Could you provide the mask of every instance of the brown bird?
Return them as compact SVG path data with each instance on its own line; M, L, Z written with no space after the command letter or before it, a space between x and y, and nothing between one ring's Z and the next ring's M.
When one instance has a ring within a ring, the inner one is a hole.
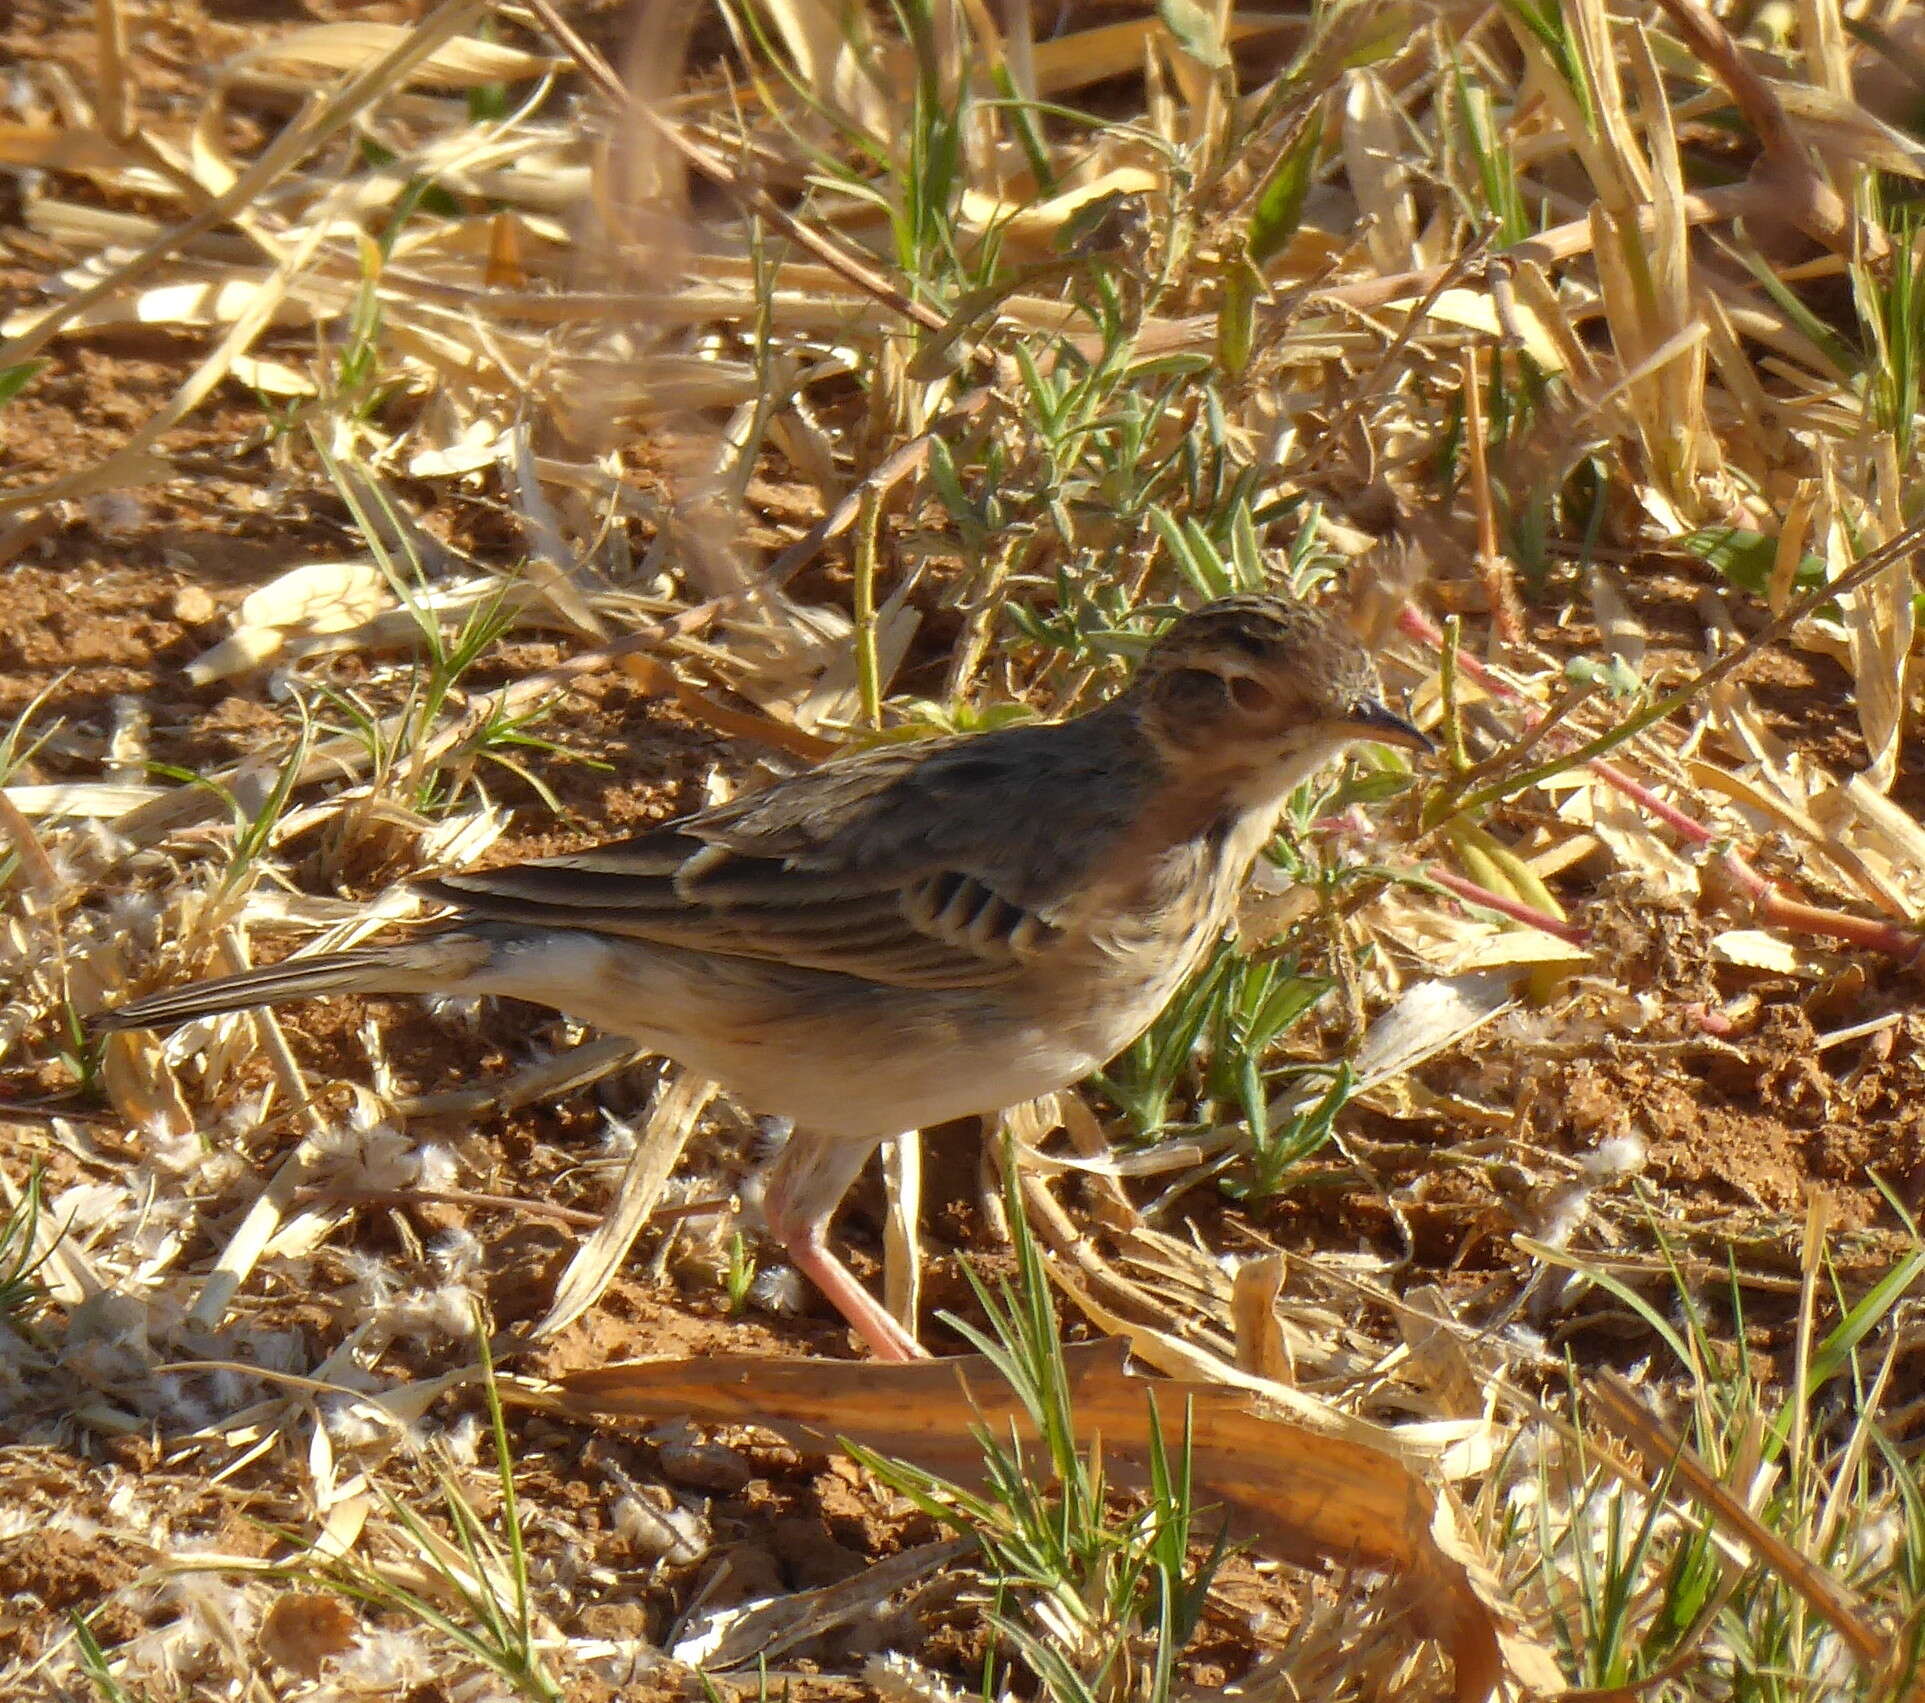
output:
M1323 612L1282 596L1241 594L1179 618L1150 648L1130 686L1108 702L1072 720L863 751L642 836L589 851L422 883L455 916L397 942L281 963L139 999L102 1017L104 1029L150 1028L259 1004L333 993L496 995L535 1001L636 1040L796 1127L769 1175L763 1214L770 1233L881 1359L905 1359L924 1352L828 1248L832 1215L875 1147L898 1133L1015 1104L1074 1084L1139 1037L1218 940L1291 791L1350 743L1368 739L1428 750L1426 737L1382 704L1377 673L1364 649Z

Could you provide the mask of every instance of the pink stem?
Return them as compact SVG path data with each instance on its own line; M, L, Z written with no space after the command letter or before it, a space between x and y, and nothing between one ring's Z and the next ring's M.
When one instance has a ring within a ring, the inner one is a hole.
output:
M1915 929L1813 905L1805 900L1786 896L1734 849L1727 848L1719 859L1729 878L1753 903L1759 920L1793 931L1836 938L1911 962L1925 949L1925 939ZM1726 838L1667 802L1616 765L1597 757L1584 765L1607 784L1697 847L1711 847ZM1530 706L1531 700L1460 649L1455 664L1485 691L1508 702ZM1405 634L1440 650L1444 634L1418 608L1406 603L1397 623ZM1443 879L1432 870L1434 880L1456 892L1461 878Z
M1694 845L1709 846L1718 838L1713 831L1660 797L1651 789L1604 759L1593 759L1587 766L1609 785L1638 804Z
M1431 864L1423 870L1426 878L1469 903L1491 910L1576 946L1584 946L1590 937L1587 930L1523 902L1497 893L1439 865Z

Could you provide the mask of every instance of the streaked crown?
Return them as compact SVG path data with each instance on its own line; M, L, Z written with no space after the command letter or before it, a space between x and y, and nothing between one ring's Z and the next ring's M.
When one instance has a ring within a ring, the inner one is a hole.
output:
M1430 743L1413 726L1384 707L1378 671L1364 647L1332 615L1294 598L1251 592L1221 599L1179 618L1150 647L1131 693L1143 701L1146 726L1159 741L1193 752L1210 751L1234 758L1236 745L1300 750L1316 744L1335 750L1352 740L1375 739L1427 750Z

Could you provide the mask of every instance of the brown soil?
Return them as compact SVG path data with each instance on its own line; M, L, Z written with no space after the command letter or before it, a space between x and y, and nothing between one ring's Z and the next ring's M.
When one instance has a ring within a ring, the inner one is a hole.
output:
M1663 990L1668 1012L1634 1040L1578 1055L1493 1036L1430 1070L1427 1086L1485 1106L1529 1147L1578 1160L1607 1138L1634 1135L1649 1146L1642 1180L1689 1253L1700 1230L1743 1242L1760 1274L1795 1272L1798 1228L1814 1192L1856 1241L1841 1252L1841 1276L1880 1269L1895 1224L1872 1170L1914 1211L1925 1206L1925 1028L1911 971L1860 958L1821 988L1712 964L1707 919L1573 881L1563 894L1599 943L1599 976ZM0 723L39 700L33 726L59 730L14 779L30 782L98 776L116 699L141 701L156 762L200 772L254 754L287 724L256 678L191 688L181 666L225 633L225 615L245 593L289 566L354 549L343 505L312 471L288 474L261 444L257 404L230 384L158 445L183 475L131 497L70 506L44 528L0 535ZM690 1488L649 1437L521 1418L513 1442L533 1530L564 1533L573 1566L606 1581L580 1593L572 1634L657 1639L693 1604L825 1585L939 1534L925 1516L836 1460L799 1454L752 1433L710 1433L709 1551L687 1567L649 1566L607 1512L621 1483ZM217 1490L149 1472L136 1439L113 1445L68 1429L56 1445L0 1434L0 1510L42 1516L30 1529L0 1527L0 1644L41 1647L84 1611L107 1647L140 1631L160 1599L135 1585L164 1555L129 1538L103 1487L134 1477L180 1533L211 1534L229 1555L262 1543L236 1506L302 1517L265 1465ZM1374 1159L1375 1187L1333 1158L1326 1182L1247 1209L1200 1195L1193 1220L1217 1247L1255 1231L1299 1255L1413 1237L1411 1281L1466 1284L1519 1263L1508 1236L1530 1222L1531 1200L1492 1170L1431 1168L1463 1135L1448 1116L1370 1113L1355 1122L1356 1152ZM697 804L708 768L744 760L679 710L612 677L590 677L557 702L542 728L568 755L528 759L564 806L558 822L524 782L502 773L490 787L516 814L496 857L541 855L632 832ZM846 1355L848 1334L807 1297L794 1318L754 1309L732 1317L720 1282L729 1220L693 1217L645 1247L596 1308L525 1368L543 1375L640 1355ZM262 1330L296 1330L319 1358L341 1331L327 1288L351 1254L421 1266L421 1242L465 1230L486 1248L485 1290L498 1330L538 1318L581 1230L491 1209L426 1204L360 1210L313 1262L317 1293L268 1286L252 1316ZM48 372L0 413L0 464L15 487L103 458L165 401L204 346L155 334L56 342ZM398 1093L426 1094L499 1078L560 1031L552 1014L502 1006L467 1030L407 1001L304 1005L285 1020L299 1060L318 1083L366 1080L370 1018ZM595 1211L608 1200L606 1173L589 1173L609 1118L639 1109L652 1076L647 1066L550 1105L448 1121L466 1186ZM878 1696L846 1676L890 1640L962 1680L980 1651L968 1615L924 1627L846 1627L787 1657L797 1703ZM1786 654L1750 677L1777 733L1843 770L1862 758L1840 675L1813 658ZM148 100L191 99L196 69L268 22L309 16L291 3L214 18L189 6L147 13L141 77ZM937 1237L995 1262L974 1198L974 1136L946 1131L927 1217ZM24 5L0 33L0 56L89 59L91 26ZM376 842L290 864L310 890L362 896L397 873ZM1657 642L1696 657L1689 575L1640 578L1640 614ZM726 1194L752 1162L752 1138L737 1119L704 1135L692 1197ZM1209 1627L1190 1658L1197 1683L1232 1681L1257 1651L1246 1621ZM503 644L470 678L480 690L561 661L560 644ZM48 260L22 235L0 254L0 307L24 302ZM1250 1613L1292 1614L1289 1588L1239 1560L1225 1577ZM435 510L434 526L487 560L494 515L456 504ZM859 1194L844 1224L857 1271L872 1276L879 1246L873 1195ZM931 1307L972 1310L959 1258L937 1250ZM398 1345L389 1369L432 1375L466 1344ZM1818 1053L1818 1034L1902 1008L1897 1027ZM1540 638L1582 650L1596 636L1545 611ZM1909 808L1925 806L1925 769L1914 756L1894 796ZM68 1087L57 1074L8 1079L22 1100ZM324 666L331 685L364 685L363 662L346 656ZM291 1128L251 1148L263 1174L293 1144ZM205 1227L180 1259L204 1262L232 1229ZM1708 1007L1737 1013L1714 1039L1694 1015ZM689 1696L681 1684L622 1689L624 1698ZM1412 1187L1422 1196L1390 1212L1384 1191ZM1767 1336L1788 1314L1760 1313Z

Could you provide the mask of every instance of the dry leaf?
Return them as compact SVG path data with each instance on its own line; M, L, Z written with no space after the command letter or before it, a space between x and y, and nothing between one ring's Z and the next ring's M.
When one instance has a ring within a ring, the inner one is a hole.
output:
M1406 131L1396 104L1382 78L1367 67L1350 72L1344 91L1341 138L1348 177L1362 214L1366 242L1377 268L1389 274L1419 264L1417 244L1418 223L1404 151Z
M1720 961L1749 968L1813 979L1835 974L1840 962L1836 954L1815 950L1808 944L1763 929L1733 929L1720 932L1709 943L1712 956Z
M1506 1674L1527 1685L1550 1690L1562 1683L1550 1654L1514 1634L1480 1558L1474 1553L1446 1503L1396 1456L1269 1416L1243 1393L1207 1384L1143 1379L1127 1371L1122 1346L1105 1343L1066 1349L1071 1401L1085 1437L1102 1436L1104 1465L1117 1482L1145 1482L1153 1422L1173 1453L1188 1439L1197 1497L1231 1508L1290 1560L1382 1568L1404 1579L1426 1631L1450 1652L1457 1673L1453 1695L1463 1703L1492 1696ZM611 1366L571 1374L558 1383L556 1404L570 1415L639 1418L673 1414L803 1432L813 1440L841 1437L961 1481L977 1478L983 1466L977 1428L1037 1444L1030 1414L986 1358L973 1356L900 1365L720 1356Z
M115 782L79 782L5 787L3 796L25 817L93 817L108 819L169 794L170 788Z
M1414 986L1372 1024L1351 1065L1358 1086L1368 1088L1403 1074L1487 1023L1514 1002L1516 979L1499 973L1480 973L1424 982Z
M405 26L378 22L341 22L297 30L230 58L221 69L230 79L243 70L269 66L295 66L344 71L359 70L398 48L410 32ZM557 62L507 45L459 35L443 43L408 70L407 81L462 89L544 76Z
M1516 927L1494 931L1483 938L1467 940L1442 965L1451 975L1555 966L1574 971L1591 962L1590 951L1535 929Z
M1054 238L1082 208L1108 195L1152 193L1163 186L1157 175L1137 166L1120 166L1044 200L1017 201L973 189L964 190L959 206L959 219L966 227L979 231L993 228L1006 237L1013 235L1042 242Z
M129 165L128 154L97 130L16 122L0 122L0 164L60 171L111 171Z
M110 1102L129 1125L154 1135L178 1139L194 1130L197 1120L187 1104L177 1078L153 1038L144 1034L116 1034L108 1036L101 1055L101 1081Z
M392 602L392 591L379 568L364 559L307 564L290 570L247 596L235 614L235 630L223 641L189 662L184 671L191 683L202 684L259 668L282 651L291 635L312 636L354 630Z
M263 395L279 397L310 397L318 394L318 386L310 377L288 364L274 360L245 355L235 357L230 366L231 375L239 383Z
M199 685L251 671L265 665L285 647L286 635L280 629L255 627L236 632L191 661L184 667L183 672L190 683Z
M1895 781L1906 706L1906 670L1914 635L1911 561L1902 558L1890 569L1842 600L1851 655L1854 687L1852 697L1871 761L1863 776L1867 784L1887 793Z
M233 324L264 298L261 283L232 279L221 282L179 282L100 302L66 317L61 330L69 334L126 325L162 325L178 327L201 327ZM293 296L281 295L267 311L266 323L283 326L312 324L320 311ZM40 307L19 311L0 322L0 335L12 337L26 334L60 309Z
M409 459L407 469L410 476L417 478L441 478L455 476L495 466L503 460L504 430L496 421L484 419L470 422L449 442L439 447L421 450Z
M365 559L307 564L290 570L247 596L239 608L237 626L295 628L314 633L342 631L361 623L386 606L392 596L386 579L378 567Z
M615 1201L602 1225L580 1244L557 1285L548 1314L529 1333L534 1340L554 1334L592 1307L619 1270L637 1236L650 1217L696 1123L715 1090L713 1085L679 1068L664 1078L617 1188Z

